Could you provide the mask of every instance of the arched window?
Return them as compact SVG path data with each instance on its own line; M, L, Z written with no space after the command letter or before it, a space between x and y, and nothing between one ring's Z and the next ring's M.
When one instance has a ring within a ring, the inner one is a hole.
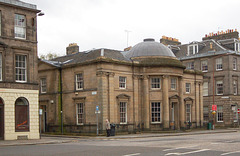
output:
M18 98L15 103L15 131L29 131L29 105L28 101L24 98Z

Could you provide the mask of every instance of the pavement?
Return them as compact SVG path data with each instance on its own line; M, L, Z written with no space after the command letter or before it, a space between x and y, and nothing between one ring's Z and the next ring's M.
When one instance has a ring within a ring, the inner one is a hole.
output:
M240 132L240 131L239 127L238 129L234 128L236 129L225 129L205 130L196 130L185 132L179 132L151 133L132 134L122 135L117 135L108 137L104 136L98 136L94 137L90 136L80 136L60 135L51 135L43 134L41 135L41 139L25 140L0 140L0 147L7 146L12 146L31 145L50 144L55 144L68 143L76 141L78 139L84 139L82 140L91 139L97 139L102 140L111 139L131 139L138 138L157 137L177 136L186 135L206 134L223 133L227 133Z

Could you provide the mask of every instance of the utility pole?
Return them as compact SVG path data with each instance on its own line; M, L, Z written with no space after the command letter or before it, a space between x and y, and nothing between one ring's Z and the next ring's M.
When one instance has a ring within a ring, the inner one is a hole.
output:
M126 30L125 31L127 34L127 47L128 47L129 35L129 33L132 31Z

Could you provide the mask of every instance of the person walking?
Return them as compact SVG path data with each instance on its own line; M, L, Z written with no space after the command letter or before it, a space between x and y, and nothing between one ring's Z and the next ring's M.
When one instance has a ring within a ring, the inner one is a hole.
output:
M111 136L110 135L110 124L107 118L106 120L106 127L107 137Z

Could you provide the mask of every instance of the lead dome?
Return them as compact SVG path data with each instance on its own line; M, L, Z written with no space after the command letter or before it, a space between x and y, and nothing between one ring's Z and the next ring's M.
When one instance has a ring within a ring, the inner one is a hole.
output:
M161 43L157 42L155 42L155 40L151 38L147 38L149 39L144 39L143 42L139 43L132 48L126 55L126 57L130 59L130 58L134 58L144 56L158 56L171 57L176 58L176 57L172 51L167 47Z

